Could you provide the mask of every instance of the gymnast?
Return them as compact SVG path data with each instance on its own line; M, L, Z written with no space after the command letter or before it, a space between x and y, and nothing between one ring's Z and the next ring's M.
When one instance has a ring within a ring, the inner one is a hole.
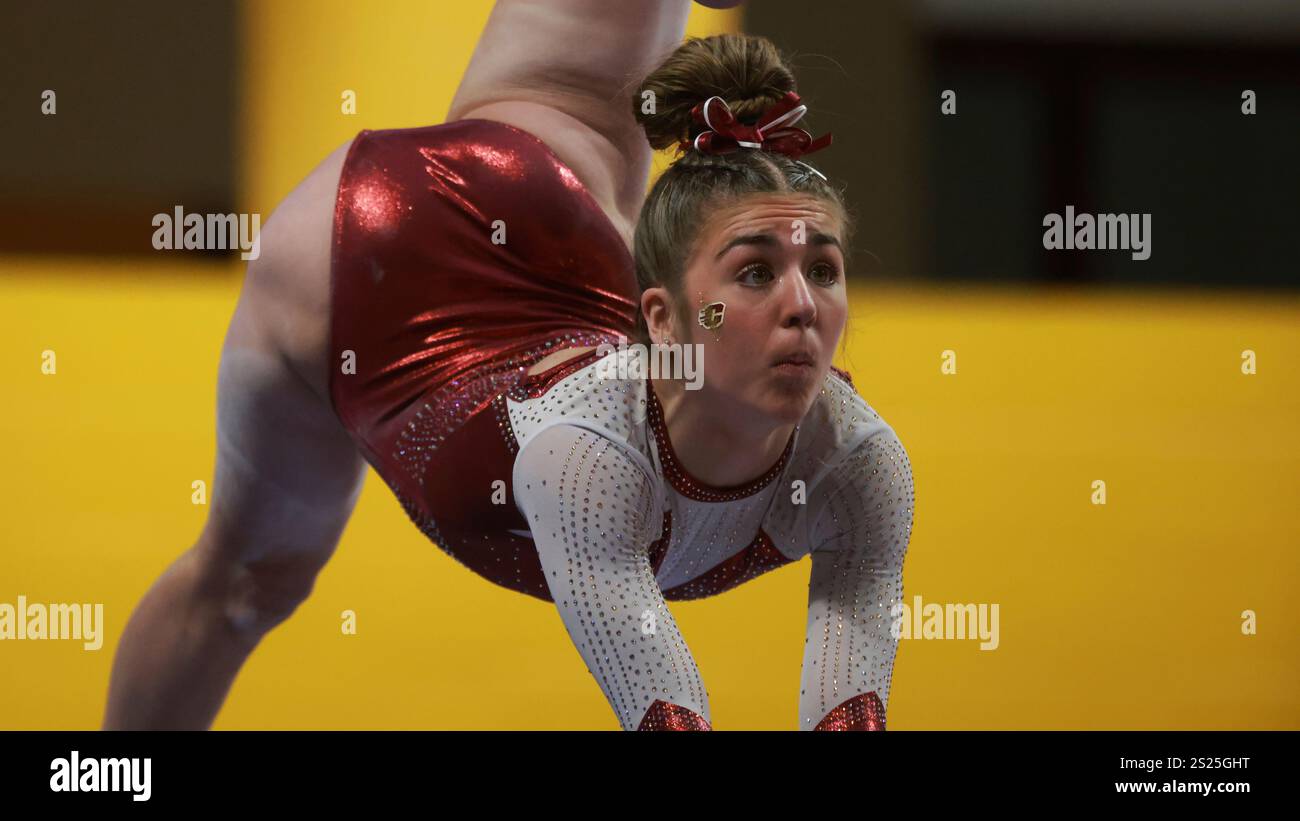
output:
M240 667L262 638L301 605L337 544L371 466L431 543L499 587L551 603L623 730L712 730L708 692L666 602L714 596L809 554L811 567L797 728L804 730L884 730L897 640L890 635L891 607L902 600L902 567L912 525L912 469L898 436L831 361L845 331L851 218L842 193L804 158L830 145L796 125L805 112L791 68L770 40L738 33L683 40L690 0L498 0L443 124L361 132L331 154L279 205L262 232L260 257L250 263L224 343L218 372L217 451L211 511L198 540L163 573L133 612L114 658L104 728L205 728L211 725ZM623 366L630 343L699 352L700 384ZM678 156L645 195L653 150L672 148Z

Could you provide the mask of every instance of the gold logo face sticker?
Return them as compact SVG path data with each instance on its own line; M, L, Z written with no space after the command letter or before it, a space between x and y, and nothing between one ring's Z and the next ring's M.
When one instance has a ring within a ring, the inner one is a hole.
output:
M698 315L698 321L701 326L708 330L714 330L721 326L724 320L725 304L721 302L715 302L707 305L700 309Z

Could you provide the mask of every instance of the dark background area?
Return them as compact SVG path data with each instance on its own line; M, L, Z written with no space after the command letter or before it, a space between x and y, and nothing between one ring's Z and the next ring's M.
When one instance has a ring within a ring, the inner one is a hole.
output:
M971 5L952 0L861 2L822 0L795 15L779 0L752 0L745 7L745 29L771 38L790 55L811 113L803 123L815 135L832 130L834 146L807 159L845 187L859 222L855 276L965 281L1297 287L1300 271L1292 252L1300 188L1300 3L1229 3L1213 0L1064 3L998 0ZM0 102L0 251L61 253L150 253L149 237L138 227L183 201L187 211L232 213L236 201L239 45L239 3L133 0L111 3L7 3L0 55L5 90ZM1140 262L1123 250L1072 253L1042 249L1043 217L1071 205L1080 213L1152 213L1151 257ZM58 119L39 116L42 91L58 92ZM957 92L957 114L940 114L940 94L947 88ZM1241 114L1241 91L1256 92L1258 114Z
M238 116L237 4L232 0L181 2L174 0L130 0L126 2L38 2L5 0L0 18L0 129L5 143L0 155L0 252L153 253L150 233L140 231L156 215L182 203L189 212L233 212L238 174L235 151ZM57 115L40 114L45 89L56 91Z
M805 123L814 135L832 130L836 143L809 160L846 185L851 205L860 217L857 247L880 257L860 275L974 281L1296 287L1300 275L1293 250L1300 190L1300 3L1142 2L1038 2L815 3L807 15L789 15L776 0L753 0L747 7L746 30L770 37L791 53L810 114ZM1073 253L1043 249L1043 217L1071 206L1085 213L1151 213L1152 257L1139 261L1123 250ZM941 93L947 88L957 92L956 115L940 114ZM1258 114L1242 115L1242 90L1254 90Z

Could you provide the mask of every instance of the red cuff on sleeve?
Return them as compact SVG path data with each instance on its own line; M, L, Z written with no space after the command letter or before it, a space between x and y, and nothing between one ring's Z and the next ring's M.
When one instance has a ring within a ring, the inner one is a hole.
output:
M660 700L655 700L644 716L637 729L639 731L708 731L712 729L707 720L702 716L687 708Z
M872 691L851 698L829 712L814 729L814 731L885 731L885 712L881 701L876 692Z

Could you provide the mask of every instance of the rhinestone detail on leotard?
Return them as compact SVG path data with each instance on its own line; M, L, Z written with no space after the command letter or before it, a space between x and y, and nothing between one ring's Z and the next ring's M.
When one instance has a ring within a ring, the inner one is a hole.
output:
M648 396L648 419L655 437L664 475L676 491L689 499L706 502L728 502L751 496L764 488L781 473L793 448L798 428L791 435L779 459L764 474L749 482L734 487L717 487L709 485L695 478L682 466L673 449L663 415L663 411L650 380L646 380L646 389Z
M866 440L834 468L836 490L826 497L812 537L821 547L813 549L801 708L806 728L854 694L873 693L879 699L881 719L887 706L898 639L892 634L893 607L903 600L902 569L911 534L914 496L911 464L896 434L887 427Z
M655 700L643 718L637 729L639 731L711 731L712 728L707 720L688 708L660 700Z
M885 731L885 712L879 697L874 691L855 696L832 710L816 726L815 731Z
M458 430L484 403L496 399L529 380L527 369L546 356L567 347L582 347L615 341L611 335L589 332L574 332L535 347L507 360L489 371L474 371L472 377L454 379L426 399L398 438L393 456L407 471L416 482L422 486L439 445ZM499 407L496 412L499 432L513 452L518 448L509 427L508 415L503 418ZM577 356L577 360L586 360L586 356Z

